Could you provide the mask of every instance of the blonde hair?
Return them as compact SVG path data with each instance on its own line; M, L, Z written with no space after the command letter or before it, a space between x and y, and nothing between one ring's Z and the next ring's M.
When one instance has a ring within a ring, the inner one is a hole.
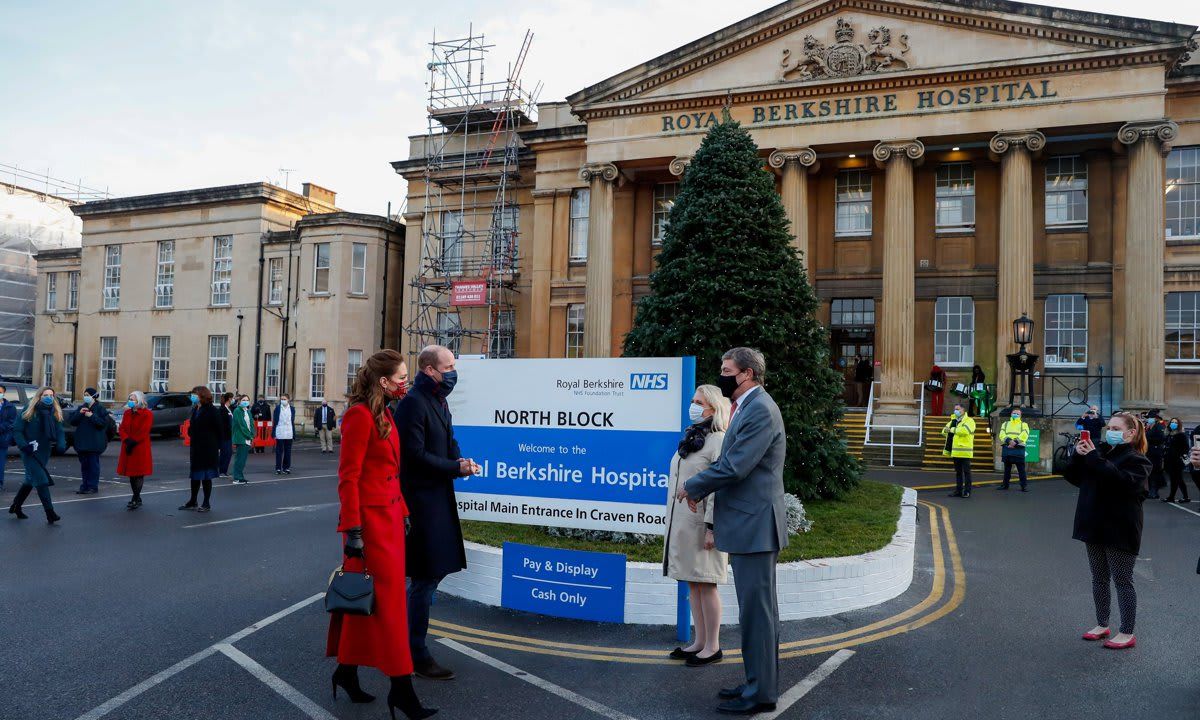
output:
M705 384L697 387L696 391L703 399L709 405L713 408L712 423L712 431L723 432L728 429L731 412L731 402L723 396L719 388L713 385Z
M50 386L42 386L31 399L22 415L23 419L28 422L32 419L38 403L40 403L42 397L45 391L49 390L54 393L52 406L56 421L62 424L63 420L61 407L57 400L55 391Z
M144 393L135 390L130 393L130 395L134 400L136 408L147 408L148 406Z

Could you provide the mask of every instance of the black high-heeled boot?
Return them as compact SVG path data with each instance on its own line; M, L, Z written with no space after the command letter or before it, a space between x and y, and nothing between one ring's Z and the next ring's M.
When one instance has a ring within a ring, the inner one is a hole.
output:
M344 690L354 704L371 703L376 698L361 689L358 676L358 666L353 665L339 664L332 675L332 687L333 697L336 701L336 692L339 686Z
M438 713L437 709L426 708L422 706L414 691L411 676L391 676L391 685L387 699L389 711L393 720L395 720L395 709L399 709L410 720L422 720Z
M22 510L22 506L24 502L28 497L32 490L31 486L23 484L18 490L15 496L12 504L9 509L9 513L14 515L19 519L28 519L28 517Z

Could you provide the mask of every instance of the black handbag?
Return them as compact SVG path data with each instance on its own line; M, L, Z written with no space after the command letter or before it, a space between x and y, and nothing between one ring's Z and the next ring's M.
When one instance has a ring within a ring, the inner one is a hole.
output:
M368 616L373 613L375 595L374 590L374 580L365 567L363 573L349 572L340 567L331 576L325 599L326 612Z
M1004 444L1001 454L1002 460L1007 460L1017 462L1022 462L1026 460L1026 447L1018 445L1015 447L1010 447Z

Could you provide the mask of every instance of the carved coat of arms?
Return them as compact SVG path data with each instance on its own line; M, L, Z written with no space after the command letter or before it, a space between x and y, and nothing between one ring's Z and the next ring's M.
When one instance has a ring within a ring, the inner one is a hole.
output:
M796 58L790 49L783 49L778 76L778 81L851 77L868 73L909 68L909 61L904 57L909 51L908 36L902 33L895 48L891 44L891 30L883 25L868 32L866 44L854 43L855 30L849 21L839 18L834 33L836 42L828 47L812 34L805 36L800 56Z

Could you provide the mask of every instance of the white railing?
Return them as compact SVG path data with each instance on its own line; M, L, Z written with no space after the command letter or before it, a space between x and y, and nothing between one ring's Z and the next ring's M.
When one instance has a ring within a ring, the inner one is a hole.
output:
M922 382L915 382L918 410L916 425L873 425L874 397L876 385L881 385L880 381L873 381L871 385L865 421L865 433L864 446L889 447L889 467L894 467L894 451L896 447L922 447L924 439L923 425L925 400L924 395L924 387ZM895 438L896 430L905 431L917 431L917 443L896 443ZM871 437L873 427L888 430L889 438L887 442L872 442Z

